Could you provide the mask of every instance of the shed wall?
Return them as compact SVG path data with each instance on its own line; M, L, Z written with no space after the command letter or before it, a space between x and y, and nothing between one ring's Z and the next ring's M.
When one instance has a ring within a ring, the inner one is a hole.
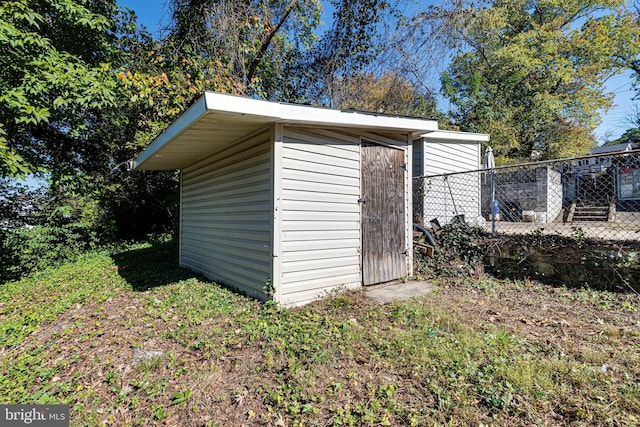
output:
M182 199L180 241L180 264L200 272L212 279L236 288L258 298L267 299L263 287L271 280L272 252L272 151L273 131L271 127L231 146L224 151L185 168L182 173L181 195Z
M464 215L468 222L480 216L480 172L448 176L446 181L442 176L426 179L422 192L424 199L423 211L421 213L423 220L427 222L435 218L443 225L449 223L455 215ZM452 142L424 141L418 144L414 151L421 151L422 155L414 156L414 176L427 176L468 171L477 171L480 166L480 142ZM418 172L421 165L422 173Z
M353 288L361 285L361 264L360 207L358 201L360 193L360 141L358 137L342 133L312 129L285 128L281 154L281 193L280 197L281 229L279 296L281 305L300 305L317 298L337 287Z
M413 146L412 157L412 164L413 176L415 177L424 176L424 143L422 139L417 140L419 141L414 142Z

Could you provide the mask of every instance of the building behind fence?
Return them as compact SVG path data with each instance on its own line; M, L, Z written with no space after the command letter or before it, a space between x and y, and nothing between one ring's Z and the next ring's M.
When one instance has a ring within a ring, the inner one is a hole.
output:
M531 232L618 241L638 241L640 237L640 150L626 152L550 161L419 177L414 179L414 219L427 225L434 220L445 226L456 218L463 219L469 225L483 227L489 232L493 231L497 234L527 234Z

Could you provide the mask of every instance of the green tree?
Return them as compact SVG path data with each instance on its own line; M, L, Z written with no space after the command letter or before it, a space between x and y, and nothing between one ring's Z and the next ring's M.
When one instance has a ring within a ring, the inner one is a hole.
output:
M38 215L24 219L28 224L43 227L37 232L55 235L57 240L74 235L93 236L91 240L118 237L142 237L150 231L166 231L171 229L177 177L174 172L134 174L124 173L124 163L142 150L190 101L195 94L205 89L217 89L223 85L220 70L212 79L212 73L202 72L202 65L159 52L161 45L137 27L134 16L128 11L119 9L115 0L85 2L64 0L26 0L0 3L0 41L4 48L0 55L0 176L17 176L31 172L43 172L51 184L37 200L28 193L19 196L24 206L38 204ZM17 205L6 198L0 202L2 211ZM20 233L20 224L15 224L15 232Z
M597 28L601 31L607 31L608 38L615 40L615 43L605 43L598 46L604 52L612 56L621 67L629 70L633 73L635 80L636 99L640 98L640 1L636 0L631 2L630 8L617 15L613 21L611 17L604 28Z
M598 124L600 111L606 111L611 105L612 96L603 88L606 78L621 71L623 64L610 52L626 50L629 57L633 50L630 40L636 32L621 1L588 0L503 0L472 2L461 0L451 9L433 8L422 18L443 23L437 27L447 32L448 46L462 52L455 56L441 78L444 94L454 106L453 119L464 130L490 133L498 161L528 158L533 149L541 152L544 158L563 157L587 152L595 143L592 133Z
M349 78L336 78L331 82L332 86L330 93L332 94L331 105L343 109L352 109L389 114L395 114L427 118L439 118L442 114L437 112L435 100L428 94L421 93L418 87L398 73L388 72L379 77L370 72L353 75Z
M189 60L203 61L214 64L214 70L223 69L234 81L235 90L243 94L259 96L265 98L281 98L290 86L290 77L285 70L298 58L299 53L313 44L315 40L314 30L320 22L321 4L319 0L278 0L266 2L261 1L219 0L172 0L169 4L172 16L172 20L168 35L162 43L174 49L174 53Z
M631 143L633 144L640 145L640 128L630 128L625 131L618 139L610 141L603 145L611 145Z
M318 0L294 0L269 2L226 0L176 0L169 3L172 20L166 37L156 40L129 25L131 31L119 39L121 53L117 68L119 108L110 111L110 125L102 128L110 143L105 163L111 167L90 180L104 188L102 204L110 213L120 236L139 237L149 231L167 229L175 215L178 176L172 172L125 173L121 165L128 159L136 156L204 90L257 96L284 101L309 100L300 76L313 74L308 72L310 54L318 41L313 31L319 23L321 4ZM144 226L152 216L157 226L154 230ZM147 221L137 221L138 216Z
M99 0L88 2L65 0L13 0L0 3L0 175L15 176L46 170L57 176L81 167L85 151L90 150L93 133L101 119L101 112L116 105L116 79L110 64L115 53L114 45L120 12L114 0Z
M118 41L119 58L114 64L114 74L116 79L117 107L109 110L103 114L103 122L99 132L105 143L101 165L96 164L90 178L86 180L88 190L95 194L104 213L100 218L108 222L100 228L107 230L112 226L117 238L144 238L148 233L173 231L177 208L179 175L174 171L140 171L130 172L125 169L127 161L134 158L205 90L241 94L241 84L235 80L228 66L219 59L195 54L190 50L175 44L173 38L157 40L136 25L135 19L131 17L124 25Z
M311 102L337 107L347 101L344 97L347 93L355 95L357 91L344 92L346 87L356 87L359 81L375 75L379 77L386 73L398 74L391 68L385 68L389 63L381 61L381 55L388 39L387 28L388 21L393 21L396 12L395 1L379 0L330 0L329 2L333 8L333 21L317 42L299 57L299 61L292 66L289 75L294 76L299 98Z

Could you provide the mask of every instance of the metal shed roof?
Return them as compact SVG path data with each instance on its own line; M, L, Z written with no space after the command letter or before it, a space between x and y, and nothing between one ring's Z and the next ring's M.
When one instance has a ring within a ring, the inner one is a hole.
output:
M232 95L210 92L206 92L201 97L148 146L145 150L134 162L134 169L156 170L181 169L199 160L222 150L234 143L267 126L279 123L296 125L341 128L364 129L371 131L388 131L405 132L415 135L437 130L437 121L322 108L293 104L277 103Z

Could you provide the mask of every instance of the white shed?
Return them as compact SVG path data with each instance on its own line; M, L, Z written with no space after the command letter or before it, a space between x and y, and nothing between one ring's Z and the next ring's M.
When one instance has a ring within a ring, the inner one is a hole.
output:
M180 195L179 256L181 265L200 272L212 279L264 300L272 298L284 307L304 304L336 290L392 281L412 275L411 163L413 138L438 129L436 121L278 103L210 92L206 93L162 133L134 162L134 168L148 170L181 169Z
M436 121L378 115L277 103L217 93L207 92L160 135L134 162L134 168L150 170L181 169L179 242L180 264L260 299L274 299L283 307L304 304L339 288L352 288L399 279L412 274L411 191L411 147L414 136L437 129Z
M426 133L414 140L413 155L413 176L417 179L421 177L426 177L419 186L418 194L423 198L422 203L416 199L414 216L417 220L422 219L426 222L436 218L443 225L448 223L455 215L464 215L468 222L481 215L481 176L480 172L470 173L480 169L482 160L481 155L481 143L489 141L489 135L484 134L439 130L434 132ZM470 172L461 174L458 172ZM448 176L444 174L454 174Z

